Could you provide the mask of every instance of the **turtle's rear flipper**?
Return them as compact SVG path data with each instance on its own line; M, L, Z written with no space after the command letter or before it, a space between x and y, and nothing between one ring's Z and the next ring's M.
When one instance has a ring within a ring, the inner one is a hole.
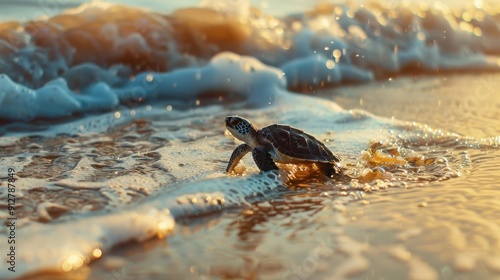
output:
M340 167L335 163L317 163L316 165L319 167L328 178L332 178L336 175L341 175L342 173L342 171Z
M252 154L254 160L259 169L262 171L278 170L278 168L274 162L271 156L263 146L260 146L253 149Z
M248 145L246 144L241 144L234 150L231 156L226 169L226 172L231 172L234 168L245 155L253 149Z

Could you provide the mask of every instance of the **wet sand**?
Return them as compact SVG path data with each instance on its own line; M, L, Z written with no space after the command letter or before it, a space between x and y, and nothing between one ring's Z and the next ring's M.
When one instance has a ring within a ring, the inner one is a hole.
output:
M500 75L495 73L487 74L452 74L433 77L403 77L361 86L343 87L333 91L322 92L320 95L333 100L346 109L360 108L381 116L419 123L427 124L435 128L442 129L465 135L479 138L496 136L500 134L500 98L498 89L500 88Z

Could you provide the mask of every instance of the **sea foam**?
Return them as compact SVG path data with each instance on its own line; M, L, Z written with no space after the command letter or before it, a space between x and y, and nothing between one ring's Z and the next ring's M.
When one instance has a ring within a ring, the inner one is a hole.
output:
M74 216L73 220L65 223L45 224L31 224L23 227L15 238L23 244L17 247L16 255L17 261L23 264L16 266L16 274L8 270L4 261L0 265L0 278L5 279L15 278L38 271L65 272L79 268L100 257L116 245L122 243L130 241L142 241L155 237L162 238L174 229L174 218L192 217L234 207L240 207L251 202L269 198L272 192L282 185L279 174L275 172L262 173L245 177L207 178L162 190L134 206L109 213L93 213L92 215Z

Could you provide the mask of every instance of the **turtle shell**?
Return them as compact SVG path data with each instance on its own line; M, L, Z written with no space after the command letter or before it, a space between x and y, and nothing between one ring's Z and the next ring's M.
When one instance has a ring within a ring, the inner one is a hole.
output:
M332 163L340 161L339 157L332 152L321 142L314 137L298 129L284 125L275 124L262 128L259 132L259 140L264 144L271 145L276 151L278 156L286 161L296 162L298 161Z

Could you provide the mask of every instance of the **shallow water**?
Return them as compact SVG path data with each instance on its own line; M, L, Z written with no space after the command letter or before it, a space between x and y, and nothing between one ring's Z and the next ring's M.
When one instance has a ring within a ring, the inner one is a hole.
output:
M500 212L498 185L499 156L499 71L498 12L492 8L467 8L453 14L444 7L374 5L371 11L357 4L321 5L312 10L301 6L297 14L277 17L245 5L210 6L219 10L189 9L167 14L140 11L134 8L93 4L47 20L3 25L3 41L17 44L2 49L0 105L0 161L5 169L1 184L6 187L8 168L15 168L17 244L17 272L9 272L5 262L0 265L0 278L67 279L359 279L490 279L500 276L500 229L496 218ZM325 180L314 165L280 165L280 173L260 173L249 156L230 174L224 173L228 158L238 143L223 127L224 117L233 114L244 115L260 127L276 122L292 125L313 134L341 157L346 176ZM2 188L1 218L8 221L7 188ZM440 38L441 27L447 30L451 39ZM468 19L468 14L481 15L483 20ZM2 238L7 238L8 228L2 228Z
M180 279L218 278L269 279L380 279L454 279L459 276L474 279L492 279L500 274L499 252L499 228L495 221L500 211L498 187L499 153L497 148L472 149L463 148L446 148L446 152L436 151L436 147L419 147L439 153L453 154L468 165L459 178L432 182L422 179L391 187L384 186L367 191L353 191L352 186L324 187L297 191L267 201L254 203L246 207L201 218L189 218L180 220L174 233L166 242L162 240L152 241L142 246L131 245L115 250L110 254L121 259L126 255L124 267L111 272L101 267L107 263L103 260L92 265L90 275L96 277L117 272L142 279ZM344 106L362 97L370 107L369 100L377 93L376 103L386 104L386 97L395 102L391 106L407 106L408 100L394 101L390 89L374 86L350 87L348 96L343 96ZM455 93L467 97L468 89L459 85L464 76L419 78L414 83L419 94L425 95L427 91L418 91L418 87L441 80L450 81L435 87L435 91L445 94L453 88ZM426 107L436 95L434 91L425 102L411 102L414 111L434 110ZM498 127L498 119L491 119L478 114L477 118L484 118L485 127ZM461 133L482 128L473 122L463 124ZM401 118L420 119L429 117L405 111ZM482 76L466 76L470 84L481 83ZM485 107L498 106L498 100L493 96ZM411 92L399 98L413 98ZM393 82L409 83L404 79ZM451 119L465 116L450 115ZM433 116L441 116L438 111ZM165 272L165 267L173 268Z

